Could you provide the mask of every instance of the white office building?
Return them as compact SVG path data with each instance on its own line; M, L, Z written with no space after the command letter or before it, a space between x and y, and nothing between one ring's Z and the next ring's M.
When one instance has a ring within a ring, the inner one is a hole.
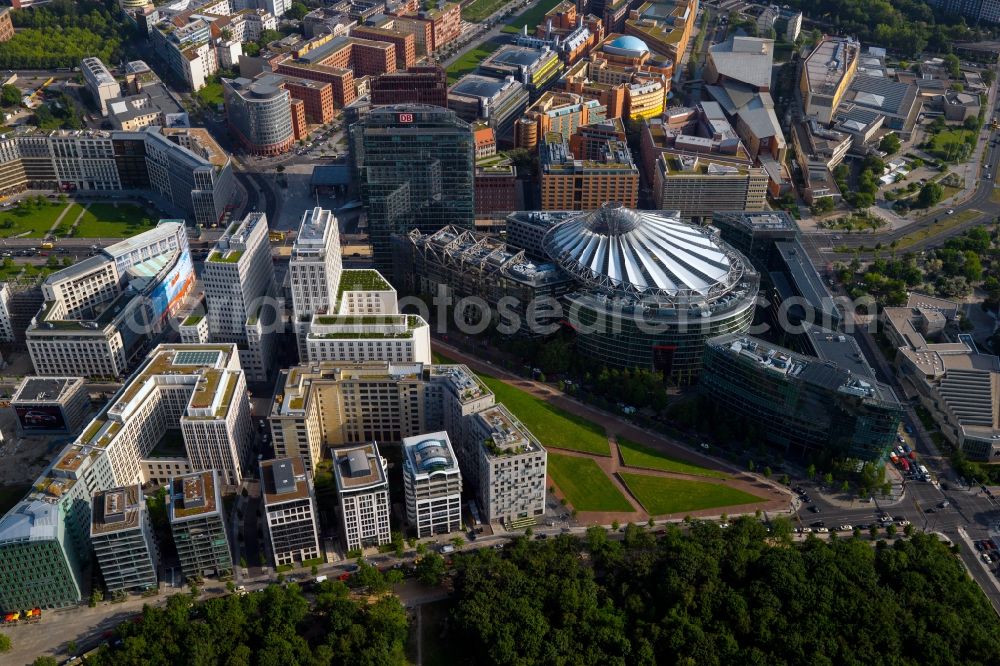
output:
M346 551L390 543L391 539L389 513L390 502L385 460L380 455L376 444L372 443L357 447L334 451L334 473L340 501L341 535Z
M522 527L535 522L544 512L547 453L534 436L502 405L496 403L493 392L465 366L378 361L352 362L314 362L284 370L279 376L269 418L276 455L302 455L313 467L318 463L321 451L326 447L354 447L373 441L391 444L404 443L409 438L431 437L425 434L446 431L461 470L461 484L475 495L484 520ZM338 458L345 452L342 448L333 449Z
M292 299L294 330L298 344L299 359L307 359L306 339L313 314L331 314L336 311L331 305L336 296L342 270L342 263L337 219L331 211L317 207L304 212L292 250L289 266Z
M36 374L121 379L138 363L153 341L163 332L166 319L177 311L181 302L189 293L195 278L183 221L162 221L156 228L106 248L96 255L50 275L42 285L44 304L26 332L27 345Z
M476 490L478 502L486 522L502 521L509 526L518 527L521 523L532 524L536 517L544 514L547 453L530 432L500 403L476 414L471 421L471 434L464 442L466 473Z
M169 430L181 429L186 453L195 469L218 469L226 481L214 482L215 472L206 472L202 507L219 506L220 483L235 489L249 463L251 437L250 407L235 345L224 345L161 345L151 352L144 363L101 412L34 482L25 498L0 519L0 561L18 563L17 568L0 568L0 603L4 608L61 607L79 603L87 574L85 566L90 558L91 499L95 493L147 481L145 459ZM193 496L179 509L193 519L199 500ZM224 529L215 532L221 540L218 560L229 552ZM225 424L216 430L188 426L200 422Z
M7 282L0 282L0 341L5 342L14 342L15 338L12 322L11 304L12 294L10 287Z
M108 114L108 102L120 96L121 92L120 86L106 66L99 58L88 57L82 59L80 67L86 87L94 98L95 103L104 117Z
M272 296L274 277L266 215L253 211L242 221L231 224L206 259L202 273L202 282L207 302L207 316L203 319L197 316L185 320L180 329L183 342L233 342L239 344L241 366L251 381L266 381L274 360L275 349L273 325L265 325L264 320L270 323L276 313Z
M447 432L441 431L422 435L408 437L403 440L403 475L408 525L418 538L448 533L459 530L461 526L461 502L462 480L458 463Z
M294 326L301 361L346 360L362 361L377 360L430 363L430 328L420 316L399 314L397 293L377 270L346 270L342 268L337 220L330 211L316 208L304 213L293 249L289 268L292 294Z

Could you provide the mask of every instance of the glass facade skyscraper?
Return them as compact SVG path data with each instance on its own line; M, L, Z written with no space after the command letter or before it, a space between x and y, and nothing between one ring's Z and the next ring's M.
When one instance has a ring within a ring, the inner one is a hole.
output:
M447 225L470 229L474 228L474 142L471 126L447 109L426 105L397 105L373 109L368 116L351 127L353 159L362 187L362 197L366 210L376 267L386 274L392 274L392 235L408 232L415 228L425 233L433 232Z

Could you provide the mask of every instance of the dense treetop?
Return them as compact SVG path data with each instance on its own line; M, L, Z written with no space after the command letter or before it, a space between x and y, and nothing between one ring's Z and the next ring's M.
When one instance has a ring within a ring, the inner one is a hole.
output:
M601 528L593 528L584 542L565 536L544 543L521 540L501 554L486 549L460 561L449 640L465 646L471 664L678 664L702 666L712 664L1000 664L1000 626L983 596L948 548L931 536L921 534L890 544L859 539L810 540L798 547L785 538L770 536L759 522L745 518L724 531L710 522L694 525L689 536L672 526L658 542L647 531L629 526L624 543L612 542Z
M936 14L926 1L920 0L805 0L787 0L787 5L798 9L811 18L822 22L822 27L828 31L853 36L866 43L876 44L911 56L922 52L926 49L937 52L950 52L953 41L975 40L987 36L978 29L968 28L960 14L940 12Z
M272 585L261 592L242 596L231 595L192 605L192 597L186 593L172 596L164 608L146 607L138 623L125 623L117 631L123 645L114 649L106 648L87 662L100 665L170 666L182 664L223 664L227 666L366 665L402 665L406 663L403 648L407 633L407 618L404 610L395 597L383 597L371 604L351 599L344 583L327 581L320 585L312 608L296 585Z

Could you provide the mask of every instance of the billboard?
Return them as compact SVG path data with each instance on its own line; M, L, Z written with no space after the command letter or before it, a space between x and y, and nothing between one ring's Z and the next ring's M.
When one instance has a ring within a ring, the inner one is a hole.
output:
M30 406L18 406L15 409L22 431L64 431L68 429L63 416L62 410L59 406L51 405Z
M168 272L161 283L156 286L149 297L152 310L153 321L160 321L165 318L177 303L187 296L194 283L195 275L189 250L184 250L174 265Z

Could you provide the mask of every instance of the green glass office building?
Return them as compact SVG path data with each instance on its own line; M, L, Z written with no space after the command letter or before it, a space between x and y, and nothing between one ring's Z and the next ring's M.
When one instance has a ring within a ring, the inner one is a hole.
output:
M833 362L798 354L759 339L739 334L732 334L710 339L705 346L704 364L698 384L701 394L742 425L753 424L769 444L781 448L788 456L853 458L879 463L884 462L895 440L903 409L892 390L869 375L853 372Z
M471 126L447 109L428 105L396 105L373 109L366 117L351 127L352 156L366 212L376 267L388 276L392 274L392 236L416 229L431 234L446 225L474 229L474 144Z

